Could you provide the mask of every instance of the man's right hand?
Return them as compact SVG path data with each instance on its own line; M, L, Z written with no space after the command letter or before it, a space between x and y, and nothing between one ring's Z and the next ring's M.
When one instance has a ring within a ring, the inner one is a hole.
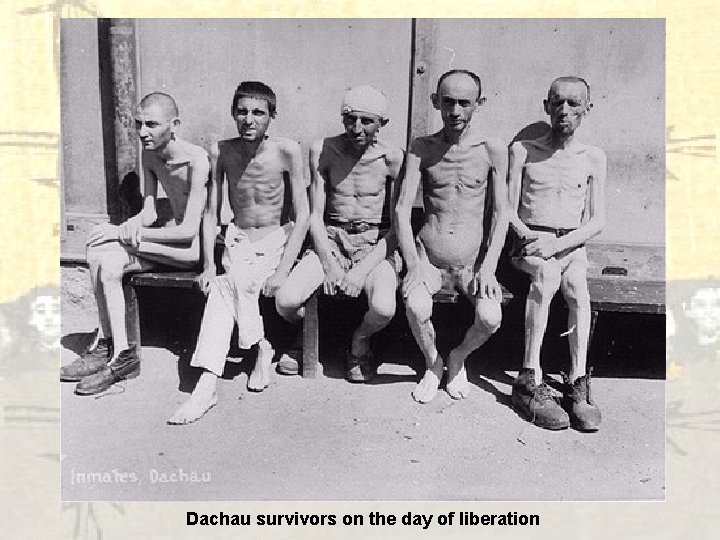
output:
M104 223L97 226L90 232L86 245L89 247L95 247L104 243L120 240L118 226L108 223Z
M469 291L472 295L485 299L492 299L498 302L502 302L502 289L493 272L488 271L482 267L481 267L473 277L472 284L474 284L474 291L472 286Z
M210 292L210 286L213 280L217 277L217 272L213 269L204 270L198 277L197 281L201 291L206 295Z
M442 286L442 280L438 271L437 276L433 276L429 271L428 273L429 268L423 268L423 266L427 266L427 264L419 263L412 269L408 271L403 281L402 288L402 293L404 298L408 297L412 290L421 285L425 287L428 292L431 296L438 292ZM437 279L432 279L433 277L437 277Z
M402 294L403 298L407 298L412 290L421 285L425 283L423 274L420 270L418 265L412 269L408 271L403 281L402 286Z
M553 235L546 235L524 245L523 252L523 256L536 256L544 259L548 259L554 256L558 251L557 238Z
M516 256L525 257L527 254L525 248L530 244L539 238L540 234L527 228L524 231L518 230L517 231L519 241L518 245L514 246L514 250L513 254Z
M343 281L345 276L345 272L336 260L331 260L324 264L323 267L325 275L323 285L325 295L335 295L338 288Z
M121 243L134 247L138 247L141 239L142 222L141 215L139 214L124 222L119 227L119 235Z

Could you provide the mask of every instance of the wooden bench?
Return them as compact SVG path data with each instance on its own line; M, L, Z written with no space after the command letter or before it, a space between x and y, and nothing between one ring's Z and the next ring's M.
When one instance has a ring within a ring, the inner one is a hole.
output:
M141 355L141 335L137 287L153 287L168 288L195 289L201 294L197 281L198 273L187 271L185 272L151 272L139 273L126 276L123 281L123 286L126 302L126 326L128 330L128 341L131 346L136 345Z
M591 340L600 312L628 312L654 314L663 314L665 310L664 252L663 246L652 246L637 244L588 244L588 256L590 263L588 274L592 313L591 324ZM130 344L140 344L140 326L136 287L152 287L197 289L200 294L196 279L198 274L194 272L149 272L128 276L124 282L127 305L126 319ZM318 309L319 289L308 300L305 307L305 317L303 327L303 364L302 377L307 378L316 378L319 372L319 328ZM460 296L456 291L442 290L433 297L436 303L458 303ZM503 295L505 302L521 296L504 288Z
M126 323L128 331L128 340L130 345L141 345L141 335L137 289L139 287L196 289L200 293L197 278L199 274L195 272L144 272L130 275L126 277L123 283L126 301ZM319 342L318 297L320 288L308 300L305 307L306 314L303 326L303 352L304 358L302 376L306 378L315 378L318 372L319 364ZM439 303L458 303L459 295L456 291L442 290L435 295L434 300ZM506 299L512 298L512 294L504 289L504 295ZM142 347L137 347L140 352Z
M665 310L664 247L635 244L587 244L590 265L588 271L588 283L591 300L591 318L590 343L593 336L599 312L629 312L655 314L663 314ZM305 307L305 317L303 329L303 377L314 378L319 371L319 333L318 304L321 289L318 289L309 299ZM441 290L432 298L436 304L458 303L461 294L453 290ZM504 303L521 296L503 287Z
M591 314L590 345L600 312L614 312L654 314L663 315L666 308L665 289L665 257L664 246L637 244L599 244L588 244L588 284L591 301Z

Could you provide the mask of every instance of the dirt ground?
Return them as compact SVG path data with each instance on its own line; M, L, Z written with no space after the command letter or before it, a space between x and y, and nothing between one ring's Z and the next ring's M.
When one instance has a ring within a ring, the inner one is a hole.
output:
M219 386L219 403L203 420L189 426L169 426L165 421L190 392L198 373L189 367L202 301L197 295L178 298L155 292L142 295L143 360L141 377L121 383L99 397L74 396L72 383L62 383L62 499L67 500L640 500L664 499L664 322L661 317L601 316L592 345L591 359L596 368L592 389L604 417L600 431L589 435L569 429L557 433L539 429L520 418L510 407L510 385L518 370L522 348L517 308L508 308L503 329L468 361L472 392L468 399L454 402L443 390L430 404L416 404L409 395L419 377L419 353L401 316L378 337L374 347L383 363L378 376L370 385L351 385L343 379L342 357L345 340L362 307L331 303L321 306L321 352L324 374L313 380L275 375L269 388L258 395L245 389L251 357L239 358L229 364ZM68 363L91 337L97 315L88 294L86 270L63 267L63 363ZM458 339L470 318L465 305L439 307L435 321L445 349ZM559 382L558 370L567 359L566 344L559 339L545 345L544 353L552 380ZM286 342L288 328L271 318L273 342ZM561 333L551 325L550 335Z

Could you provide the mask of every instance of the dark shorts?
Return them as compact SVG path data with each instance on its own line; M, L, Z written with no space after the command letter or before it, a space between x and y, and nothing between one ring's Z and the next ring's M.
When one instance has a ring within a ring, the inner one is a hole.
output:
M361 232L349 232L344 228L332 225L327 225L326 229L328 237L334 245L332 251L332 255L341 267L345 269L351 268L356 264L361 261L373 250L380 240L386 233L388 229L377 227L371 227ZM396 249L394 252L387 255L386 258L397 274L402 269L402 262L399 254Z

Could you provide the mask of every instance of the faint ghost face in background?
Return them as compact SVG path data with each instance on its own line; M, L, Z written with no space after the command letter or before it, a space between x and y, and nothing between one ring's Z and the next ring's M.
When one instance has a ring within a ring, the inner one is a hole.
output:
M685 311L686 317L695 323L700 344L705 345L720 341L720 288L701 288L696 291L689 302L685 305Z
M58 296L44 295L36 298L30 305L30 315L29 324L33 327L47 340L59 338L61 333L60 300Z

